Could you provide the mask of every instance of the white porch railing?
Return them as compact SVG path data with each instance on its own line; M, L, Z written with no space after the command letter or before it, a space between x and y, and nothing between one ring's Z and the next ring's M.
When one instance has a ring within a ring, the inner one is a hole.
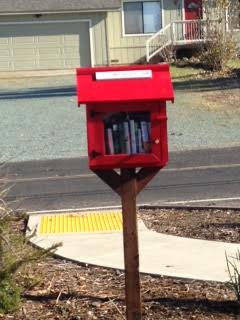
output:
M160 30L148 39L146 43L146 58L148 63L152 57L159 53L160 54L163 49L172 43L172 39L171 32L172 31L171 24L169 24L164 27L164 28Z
M175 46L178 45L184 45L194 43L198 43L206 41L206 26L207 20L180 20L172 22L152 36L147 40L146 45L146 58L148 63L156 54L162 55L163 50L167 47L171 45Z

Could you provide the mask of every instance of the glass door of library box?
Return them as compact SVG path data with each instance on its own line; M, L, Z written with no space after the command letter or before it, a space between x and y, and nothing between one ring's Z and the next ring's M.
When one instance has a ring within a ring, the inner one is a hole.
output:
M106 104L88 105L87 112L87 126L88 142L89 164L91 169L103 169L126 168L153 166L160 167L165 166L168 160L166 104L157 102L139 103L130 103Z

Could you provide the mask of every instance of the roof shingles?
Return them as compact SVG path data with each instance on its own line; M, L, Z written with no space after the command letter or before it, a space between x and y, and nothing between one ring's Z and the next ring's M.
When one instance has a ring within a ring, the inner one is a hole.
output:
M118 9L121 7L121 0L0 0L0 14L9 13L7 14L16 13L35 13L54 12L79 11L90 10L95 11L99 10Z

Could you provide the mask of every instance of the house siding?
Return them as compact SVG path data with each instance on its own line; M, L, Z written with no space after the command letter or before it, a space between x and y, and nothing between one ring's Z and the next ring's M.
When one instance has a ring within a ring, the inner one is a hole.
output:
M92 28L91 26L92 32L92 40L94 61L94 65L98 66L103 65L108 65L107 35L106 37L106 26L105 22L106 18L106 13L102 13L90 13L68 14L43 14L40 18L36 18L35 15L14 15L0 16L0 23L11 23L22 22L20 23L29 22L51 21L64 20L62 21L69 20L91 20Z
M111 65L118 64L131 64L140 62L145 60L146 52L146 40L152 35L143 35L139 36L135 35L134 36L124 35L123 31L122 20L123 19L122 12L108 12L107 15L108 42L109 44L109 60ZM180 0L176 6L176 1L172 0L164 0L162 4L163 8L163 27L170 23L171 21L178 20L182 20L182 4Z

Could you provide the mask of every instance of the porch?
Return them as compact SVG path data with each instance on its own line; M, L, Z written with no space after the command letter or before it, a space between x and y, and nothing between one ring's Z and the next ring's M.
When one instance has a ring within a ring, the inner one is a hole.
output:
M150 62L153 57L159 56L165 60L167 54L173 49L175 49L186 46L197 46L207 41L207 31L210 28L207 28L207 24L211 23L210 27L215 25L219 22L216 20L210 21L199 19L195 20L184 20L174 21L170 23L156 33L147 40L146 45L146 61Z

